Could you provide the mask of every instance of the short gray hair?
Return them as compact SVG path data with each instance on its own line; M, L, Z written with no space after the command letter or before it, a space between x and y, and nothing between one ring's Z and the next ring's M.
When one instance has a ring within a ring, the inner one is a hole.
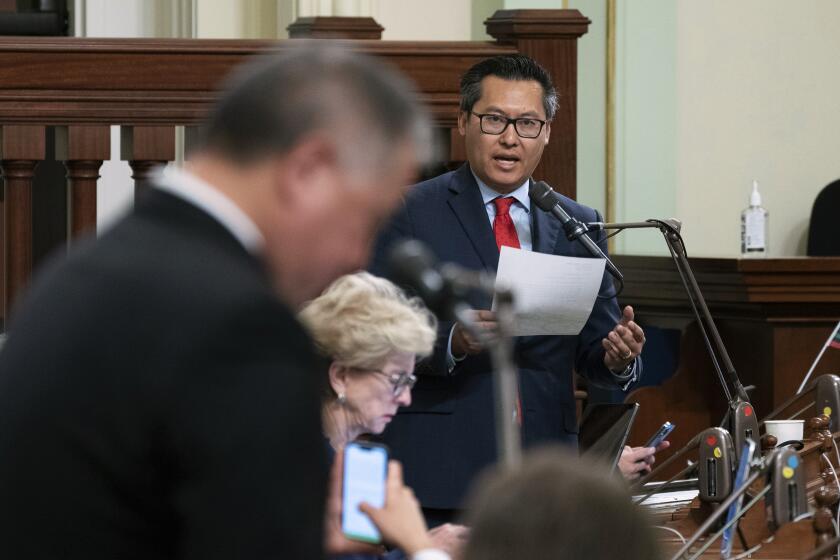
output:
M431 355L437 335L437 320L418 298L411 298L390 281L364 272L354 274L342 276L330 285L321 296L307 303L299 313L299 318L309 331L319 351L324 357L348 367L368 370L381 368L394 352L408 352L420 358Z

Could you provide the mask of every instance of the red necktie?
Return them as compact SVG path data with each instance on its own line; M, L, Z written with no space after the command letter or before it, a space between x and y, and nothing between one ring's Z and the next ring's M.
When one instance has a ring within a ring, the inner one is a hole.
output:
M502 246L507 246L519 249L520 245L519 239L512 219L510 215L510 208L515 199L512 197L498 197L493 200L496 210L496 215L493 224L493 229L495 236L497 246L500 251ZM517 394L515 406L516 418L517 423L521 428L523 420L521 400L517 386Z
M520 245L517 233L509 211L512 203L516 200L512 197L498 197L493 200L496 210L496 215L494 220L493 227L497 245L500 250L502 246L509 246L515 248L520 248Z

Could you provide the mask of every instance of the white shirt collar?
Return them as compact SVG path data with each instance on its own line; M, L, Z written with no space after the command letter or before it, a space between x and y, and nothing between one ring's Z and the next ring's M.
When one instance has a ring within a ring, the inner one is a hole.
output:
M503 194L496 191L487 185L471 170L480 190L485 206L495 199L501 196L507 196L515 198L527 212L530 212L530 200L528 195L529 189L529 181L528 177L521 186L509 194Z
M199 208L217 221L237 239L250 254L257 255L262 252L265 244L265 238L248 215L244 212L228 197L208 183L193 174L169 164L158 175L153 182L156 187L177 197Z

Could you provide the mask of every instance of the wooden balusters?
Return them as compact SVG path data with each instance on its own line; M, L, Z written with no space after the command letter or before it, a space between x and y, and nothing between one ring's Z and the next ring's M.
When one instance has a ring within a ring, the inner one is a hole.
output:
M0 165L5 183L4 188L4 250L5 266L3 302L3 318L7 321L12 303L30 278L32 266L32 183L35 167L45 156L46 142L45 127L32 125L5 125L0 128Z
M760 439L760 444L762 453L764 453L773 450L779 442L777 437L770 434L764 434Z
M817 504L817 509L814 515L813 525L816 536L816 548L827 542L834 536L834 530L833 521L834 515L832 509L840 499L840 493L837 488L827 484L818 490L815 496ZM831 554L827 554L825 558L831 558Z
M132 170L132 177L135 181L135 199L141 194L154 168L161 166L175 159L175 126L122 126L121 131L121 159L129 162Z
M72 125L56 128L56 159L65 163L69 185L69 197L68 206L70 235L74 238L87 231L95 231L97 220L97 183L102 162L110 158L110 126L82 126Z

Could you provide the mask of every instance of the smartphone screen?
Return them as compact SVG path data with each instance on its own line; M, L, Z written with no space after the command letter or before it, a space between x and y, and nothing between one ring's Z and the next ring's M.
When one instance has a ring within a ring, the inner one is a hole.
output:
M383 445L360 442L352 442L347 444L344 451L342 499L342 532L351 539L378 544L382 540L379 532L367 516L358 509L359 503L366 502L375 507L383 507L385 500L388 453L387 448Z

